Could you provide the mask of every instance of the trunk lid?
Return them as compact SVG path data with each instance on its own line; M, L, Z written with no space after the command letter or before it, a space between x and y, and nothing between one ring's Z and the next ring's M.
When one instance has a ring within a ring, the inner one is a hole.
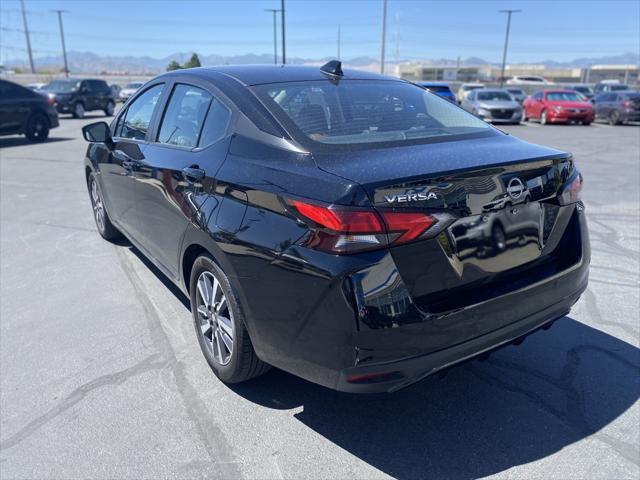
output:
M364 188L376 209L417 210L433 214L448 213L452 218L436 237L390 248L399 273L417 306L424 311L439 313L454 310L496 295L498 285L517 285L523 277L512 278L516 271L557 261L552 255L560 243L571 217L572 207L560 207L554 199L573 171L573 160L567 153L526 143L505 135L497 135L489 138L397 148L371 150L349 154L315 157L319 167L357 183Z

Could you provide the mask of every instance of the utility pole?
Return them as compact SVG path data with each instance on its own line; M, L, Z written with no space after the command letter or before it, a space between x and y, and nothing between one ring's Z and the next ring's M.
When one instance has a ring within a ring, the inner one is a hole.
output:
M399 63L400 51L400 28L399 30L400 17L399 12L396 12L395 19L395 54L395 60L397 65Z
M385 52L386 30L386 20L387 4L387 0L383 0L382 7L382 22L381 43L380 66L380 73L384 75L385 63Z
M507 13L507 24L505 40L503 55L502 64L500 83L500 87L502 88L504 84L504 81L508 44L510 29L511 17L513 13L518 13L523 11L521 10L500 10L499 13Z
M285 27L285 0L281 0L281 7L280 11L281 15L281 23L282 43L282 65L286 64L286 50Z
M35 70L32 52L31 46L28 26L26 13L24 4L24 0L21 0L22 14L25 34L29 60L30 64L31 73L34 74L36 73Z
M337 37L337 59L340 60L341 56L341 26L342 25L338 24Z
M278 64L277 57L277 19L276 14L281 11L278 9L265 9L266 12L272 12L273 16L273 31L274 53L274 64Z
M67 57L65 41L63 25L62 18L62 13L68 13L68 11L62 10L52 10L52 12L57 13L62 47L64 63L64 67L65 77L69 77L69 71Z

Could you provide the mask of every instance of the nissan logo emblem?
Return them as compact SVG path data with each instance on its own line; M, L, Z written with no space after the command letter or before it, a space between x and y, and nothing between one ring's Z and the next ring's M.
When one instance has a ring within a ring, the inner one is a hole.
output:
M516 200L520 198L523 194L525 190L525 187L522 181L519 178L515 177L508 182L507 188L507 192L512 199Z

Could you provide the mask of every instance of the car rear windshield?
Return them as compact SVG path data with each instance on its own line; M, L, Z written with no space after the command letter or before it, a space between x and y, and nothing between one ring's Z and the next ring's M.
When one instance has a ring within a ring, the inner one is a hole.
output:
M48 90L56 92L74 92L77 88L78 82L74 81L54 80L48 84L45 88Z
M517 95L524 95L524 91L520 89L508 89L507 91L512 94Z
M610 88L611 91L620 91L627 90L630 88L626 85L611 85Z
M508 101L512 100L511 96L508 93L500 91L481 91L476 94L478 100L485 101Z
M584 101L584 97L576 92L551 92L546 94L547 100L552 101Z
M448 86L428 85L424 85L423 88L425 88L432 92L442 93L445 92L451 92Z
M253 88L258 96L294 137L302 135L301 141L309 140L323 144L341 145L370 144L385 142L408 142L446 136L476 133L489 130L487 124L440 97L412 84L398 81L380 81L346 80L333 82L327 81L296 82L260 85Z

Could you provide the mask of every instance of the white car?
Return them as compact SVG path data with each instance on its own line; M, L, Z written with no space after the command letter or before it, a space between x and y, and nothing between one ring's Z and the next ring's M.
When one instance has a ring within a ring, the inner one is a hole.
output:
M481 83L463 83L459 88L456 95L457 102L460 104L464 101L468 94L473 90L485 88L485 85Z
M513 76L506 81L506 84L511 85L546 85L550 83L543 77L539 76Z
M119 97L120 101L125 102L143 85L143 82L131 82L133 83L128 83L125 87L121 89L119 93Z

